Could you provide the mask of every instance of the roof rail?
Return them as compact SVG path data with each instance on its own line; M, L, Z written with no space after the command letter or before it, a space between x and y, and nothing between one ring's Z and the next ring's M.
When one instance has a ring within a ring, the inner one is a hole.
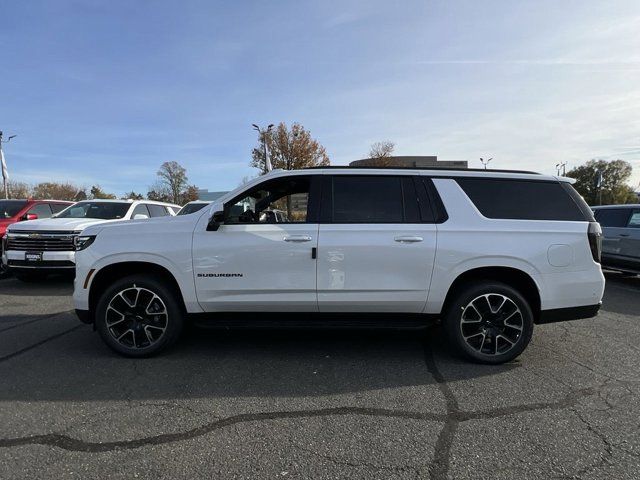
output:
M349 165L341 166L336 165L332 166L319 166L307 167L303 169L352 169L356 170L359 169L363 170L370 169L410 170L446 171L457 171L482 172L515 173L540 175L540 173L538 172L522 170L498 169L467 168L455 167L421 167L391 166L353 166Z

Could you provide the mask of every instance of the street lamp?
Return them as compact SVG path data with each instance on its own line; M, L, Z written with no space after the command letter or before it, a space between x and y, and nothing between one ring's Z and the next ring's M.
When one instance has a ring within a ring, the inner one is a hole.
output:
M482 164L483 165L485 170L486 170L489 163L493 158L494 157L488 158L490 159L484 160L481 156L480 160Z
M272 168L271 162L268 156L268 149L266 139L266 134L271 130L274 125L273 124L269 124L266 129L261 129L257 124L252 124L254 130L258 131L263 145L263 152L265 160L265 173L271 172Z

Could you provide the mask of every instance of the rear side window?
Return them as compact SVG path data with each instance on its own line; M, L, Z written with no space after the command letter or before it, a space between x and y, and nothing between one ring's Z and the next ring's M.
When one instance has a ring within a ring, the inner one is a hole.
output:
M402 182L400 177L372 176L334 176L332 187L332 222L337 223L404 223L404 216Z
M628 224L628 227L636 228L640 228L640 209L635 209L632 214Z
M147 206L149 210L151 217L157 217L168 216L169 214L167 210L164 206L151 204L148 204Z
M586 214L569 192L558 182L520 180L512 179L468 178L456 178L457 182L482 214L487 218L502 219L577 221L588 221L590 216Z
M627 226L631 213L631 209L627 208L604 208L596 210L596 219L602 227L619 228L623 228Z

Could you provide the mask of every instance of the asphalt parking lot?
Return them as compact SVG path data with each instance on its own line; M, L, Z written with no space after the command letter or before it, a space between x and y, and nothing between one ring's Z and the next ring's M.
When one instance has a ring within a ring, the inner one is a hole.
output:
M499 367L471 365L448 355L437 326L426 331L265 331L191 329L176 348L162 357L142 360L123 359L110 352L90 327L79 323L71 311L71 284L55 279L31 286L12 279L0 280L0 478L294 478L456 478L533 478L636 479L640 465L640 279L610 274L603 309L598 318L538 327L530 346L517 362Z

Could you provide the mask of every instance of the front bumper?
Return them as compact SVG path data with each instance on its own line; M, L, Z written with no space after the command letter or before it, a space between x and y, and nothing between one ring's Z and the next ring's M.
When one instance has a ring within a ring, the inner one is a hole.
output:
M42 252L42 261L38 261L34 262L26 260L26 252L18 250L8 250L3 253L3 263L7 266L10 271L26 272L31 271L48 272L52 273L59 272L61 273L75 270L75 251L46 251Z

